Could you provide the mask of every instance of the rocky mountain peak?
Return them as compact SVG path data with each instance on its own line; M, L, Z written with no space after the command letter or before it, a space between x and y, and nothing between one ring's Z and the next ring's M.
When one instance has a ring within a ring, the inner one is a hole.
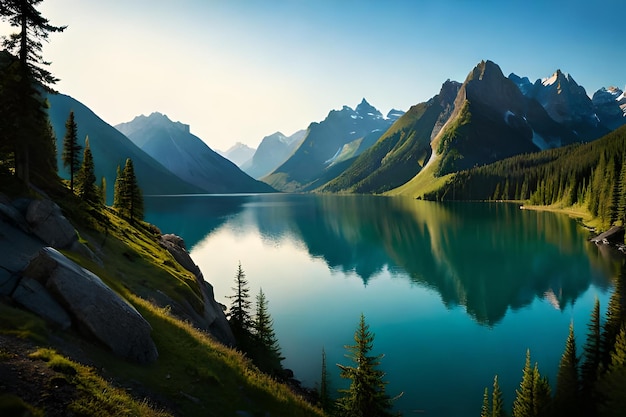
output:
M358 106L357 104L355 111L358 115L362 117L377 118L382 118L382 113L377 109L368 103L364 97Z

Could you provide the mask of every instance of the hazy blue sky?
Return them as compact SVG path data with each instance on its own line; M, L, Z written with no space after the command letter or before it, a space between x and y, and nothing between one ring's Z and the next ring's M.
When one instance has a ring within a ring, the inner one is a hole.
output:
M256 147L264 136L279 130L288 135L324 118L331 109L357 105L363 97L385 114L392 108L406 109L435 95L446 78L461 81L482 58L497 62L506 76L512 72L533 80L550 76L557 68L572 75L591 94L602 86L616 85L623 89L626 82L626 58L623 35L626 4L623 0L567 1L449 1L256 0L168 0L45 0L39 8L56 25L69 25L65 33L52 35L44 50L45 57L53 62L51 70L60 79L57 89L78 99L111 124L128 121L137 115L157 111L167 114L172 120L190 124L192 132L206 141L212 148L224 150L238 140ZM6 25L0 27L3 34L7 33Z

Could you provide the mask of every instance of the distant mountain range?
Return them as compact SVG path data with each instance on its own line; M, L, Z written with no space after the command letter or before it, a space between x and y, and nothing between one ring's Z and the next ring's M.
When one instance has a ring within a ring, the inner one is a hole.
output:
M531 83L526 77L522 78L514 74L505 77L497 64L490 61L482 61L469 74L462 84L451 81L446 82L438 95L426 102L414 106L385 132L374 145L355 160L349 168L319 189L323 191L376 193L394 190L394 194L419 194L416 189L423 191L424 187L449 174L498 161L511 156L574 143L595 140L626 122L626 100L622 91L614 87L597 91L593 101L571 76L557 70L551 77Z
M204 192L201 188L183 180L171 172L153 158L139 148L123 134L100 118L82 103L69 96L60 94L46 94L49 105L48 114L57 139L57 149L62 150L65 131L65 123L69 115L70 111L74 111L78 132L79 143L84 146L85 137L89 135L90 147L93 155L97 180L99 184L101 178L105 177L107 185L107 198L110 204L113 199L113 192L116 175L117 166L124 166L126 158L132 158L134 165L135 173L144 194L164 194L197 193ZM63 165L61 158L62 152L57 152L59 173L64 178L69 178L69 172Z
M80 102L60 94L48 94L50 118L61 150L64 125L70 110L75 112L81 142L89 134L98 177L105 177L109 186L107 195L111 198L116 169L128 156L133 159L141 186L146 194L196 193L237 193L283 191L288 192L319 191L328 192L381 193L420 195L431 192L453 173L488 164L516 155L594 140L626 124L626 94L614 85L596 91L591 98L572 76L559 70L550 76L533 82L513 73L506 78L498 65L490 61L483 61L471 70L463 83L449 80L444 82L438 94L429 100L415 105L407 112L392 110L385 116L364 99L353 109L345 105L339 110L331 110L325 119L287 137L280 132L264 137L256 150L239 143L224 152L234 163L210 149L201 139L191 134L188 125L172 121L164 115L155 113L116 126L117 130L103 121ZM59 160L60 175L69 176Z
M243 164L251 159L255 153L256 149L252 148L247 145L240 142L238 142L225 151L216 150L216 152L232 162L236 165L241 168Z
M261 179L280 191L308 191L318 188L344 171L352 162L355 158L377 141L380 136L391 126L401 112L394 110L386 118L375 108L364 99L355 109L345 106L340 110L332 110L322 122L310 124L302 142L288 159L268 175Z
M215 152L196 136L190 133L189 125L171 121L166 115L156 112L148 116L143 115L135 117L132 121L116 125L115 128L126 135L131 141L177 176L208 193L242 193L271 192L276 191L266 184L253 179L242 171L232 162Z
M264 137L251 159L241 165L242 170L254 178L259 179L269 174L289 158L296 148L300 146L306 135L307 130L300 130L288 137L280 132Z

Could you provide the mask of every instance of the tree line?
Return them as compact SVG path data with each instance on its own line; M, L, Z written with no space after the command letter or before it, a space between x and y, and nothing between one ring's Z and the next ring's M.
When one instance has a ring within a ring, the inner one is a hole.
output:
M570 325L569 332L559 365L554 393L546 377L542 376L537 363L532 364L530 350L527 351L521 382L516 392L511 415L515 417L623 417L626 406L626 263L617 279L603 323L601 318L599 301L597 297L587 327L587 333L582 355L577 354L576 342L573 325ZM485 387L480 417L502 417L507 415L496 375L491 392Z
M561 148L548 150L531 154L518 155L495 163L459 172L440 189L424 196L425 199L441 201L448 200L511 200L526 201L534 205L549 205L558 204L566 207L577 206L584 208L599 220L602 229L606 231L612 224L626 224L626 127L622 127L600 139L586 144L576 144Z

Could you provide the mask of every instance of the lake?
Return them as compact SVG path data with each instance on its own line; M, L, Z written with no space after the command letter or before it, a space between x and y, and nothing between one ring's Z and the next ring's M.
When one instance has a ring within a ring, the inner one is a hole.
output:
M325 352L334 390L346 386L335 363L350 365L344 346L352 343L361 312L375 335L373 354L385 354L380 367L386 372L387 392L392 396L405 392L394 406L406 416L424 412L427 416L479 416L484 387L491 386L496 373L509 411L520 381L527 348L553 385L570 324L574 324L579 349L583 346L594 298L599 297L603 315L620 262L609 250L587 242L588 232L566 215L518 209L518 205L497 203L435 203L394 197L281 194L262 195L145 197L146 220L157 225L163 232L181 235L208 282L213 283L216 299L228 306L239 261L243 267L253 299L261 287L266 295L286 367L292 369L305 386L313 387L320 380L322 348Z

